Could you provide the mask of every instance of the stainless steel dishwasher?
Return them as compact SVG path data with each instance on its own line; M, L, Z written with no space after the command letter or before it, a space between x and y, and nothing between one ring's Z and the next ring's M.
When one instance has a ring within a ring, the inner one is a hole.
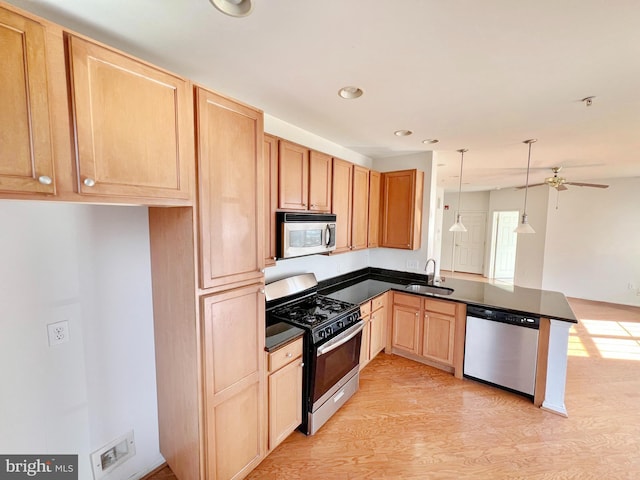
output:
M467 316L463 376L494 385L513 392L523 394L533 400L535 384L539 329L539 318L469 305L467 309Z

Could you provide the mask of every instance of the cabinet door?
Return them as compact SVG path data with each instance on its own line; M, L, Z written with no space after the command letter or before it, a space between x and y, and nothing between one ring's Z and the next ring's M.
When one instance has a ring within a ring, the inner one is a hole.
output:
M406 171L388 172L382 173L382 187L383 191L382 198L381 241L380 246L389 248L410 249L419 249L421 241L422 204L422 195L423 173L416 170L404 170Z
M353 165L349 162L334 158L333 161L333 168L332 207L332 212L337 215L336 236L336 249L333 253L338 253L352 250L352 221L351 217L352 205L352 187Z
M311 150L309 160L309 211L331 212L331 190L332 168L332 157L328 155Z
M303 368L302 357L298 358L269 376L269 450L273 449L302 423L302 378Z
M204 403L203 407L206 430L206 478L214 480L241 478L254 468L264 456L266 435L265 388L264 341L265 337L264 296L260 291L261 285L253 285L225 293L207 296L202 301L203 334L202 338Z
M309 149L283 140L279 140L279 150L278 183L279 193L278 208L282 209L303 210L307 210L308 190Z
M276 237L276 223L275 214L277 207L278 184L277 180L278 170L278 138L264 134L264 150L263 154L264 170L265 175L264 182L264 198L265 220L265 266L271 266L275 265L277 252Z
M112 196L190 199L193 167L193 101L189 81L106 48L70 35L68 42L75 132L77 148L78 188L81 194Z
M424 321L424 328L422 346L422 356L432 359L451 366L453 365L454 338L455 324L455 317L447 316L441 314L429 312L425 312Z
M368 226L369 184L369 169L354 164L353 169L353 190L352 213L352 245L353 249L364 249L368 247Z
M393 312L393 321L392 344L393 348L399 348L411 353L417 354L419 349L419 332L420 310L412 307L401 305L394 305Z
M369 212L368 217L368 248L375 248L379 246L380 222L380 188L381 176L380 172L371 170L369 174L369 203L368 208Z
M261 279L264 266L264 256L263 159L263 113L198 87L197 94L198 183L199 193L201 284L202 288L228 287L235 283L246 284Z
M385 334L386 318L386 310L384 307L377 310L372 313L370 319L370 349L369 356L371 360L381 351L385 348L386 340Z
M364 368L370 359L370 338L371 334L370 325L370 321L369 317L361 318L365 321L365 325L362 331L362 337L361 346L360 357L359 361L360 369Z
M9 192L38 193L55 194L53 153L50 129L45 37L45 28L36 22L4 9L0 8L0 42L2 53L0 63L0 83L2 90L2 101L0 101L0 191ZM68 122L68 118L59 118L59 122Z

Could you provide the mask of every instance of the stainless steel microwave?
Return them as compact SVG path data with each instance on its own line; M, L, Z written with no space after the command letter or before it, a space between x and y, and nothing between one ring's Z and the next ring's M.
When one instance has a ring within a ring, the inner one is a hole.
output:
M336 234L336 215L324 213L306 213L276 212L277 232L278 258L289 258L307 255L328 253L336 248L335 238Z

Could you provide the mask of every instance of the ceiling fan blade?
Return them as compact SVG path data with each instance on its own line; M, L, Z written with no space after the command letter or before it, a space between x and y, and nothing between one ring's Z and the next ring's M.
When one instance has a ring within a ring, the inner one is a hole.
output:
M558 191L564 191L569 189L563 184L561 184L556 187ZM564 182L567 183L569 182Z
M608 188L609 186L610 185L596 184L587 183L575 182L567 182L565 183L569 185L590 187L599 188Z
M546 183L536 183L538 184L534 184L528 185L529 188L544 185L546 185ZM520 187L515 187L515 189L524 189L527 187L525 186L518 186Z

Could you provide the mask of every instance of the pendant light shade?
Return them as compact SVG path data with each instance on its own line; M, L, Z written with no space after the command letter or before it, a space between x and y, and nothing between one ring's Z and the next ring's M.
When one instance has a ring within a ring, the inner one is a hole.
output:
M464 153L468 151L468 149L461 149L457 150L461 155L461 163L459 180L458 207L458 211L456 217L456 222L450 227L449 232L466 232L467 230L465 226L463 225L460 212L461 210L461 193L462 179L463 165Z
M535 231L528 222L528 217L526 211L527 200L528 186L529 175L530 169L531 147L532 143L536 143L537 139L529 139L522 142L528 145L528 156L527 171L525 188L525 192L524 205L521 223L518 226L514 231L514 233L523 234L531 234L535 233Z

